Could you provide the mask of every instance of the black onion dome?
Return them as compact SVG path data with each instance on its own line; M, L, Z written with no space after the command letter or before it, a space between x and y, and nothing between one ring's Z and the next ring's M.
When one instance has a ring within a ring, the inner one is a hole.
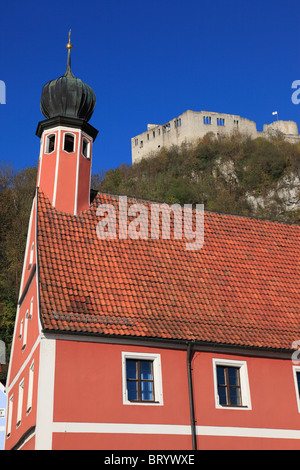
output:
M91 117L95 107L96 101L96 97L94 91L85 83L80 79L75 77L71 70L71 61L70 52L73 45L67 44L68 54L67 68L64 75L45 84L42 91L41 101L40 105L43 115L48 119L58 116L63 116L82 119L88 122Z

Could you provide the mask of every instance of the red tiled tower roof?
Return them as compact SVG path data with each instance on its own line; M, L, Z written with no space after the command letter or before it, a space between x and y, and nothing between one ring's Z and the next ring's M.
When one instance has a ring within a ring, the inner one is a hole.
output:
M291 349L292 342L300 338L300 300L299 265L300 255L299 226L237 216L205 212L205 240L203 248L198 251L186 251L184 240L99 240L96 234L97 217L96 211L99 204L108 203L118 208L118 196L98 194L88 210L76 216L61 212L52 207L46 196L38 190L38 252L41 319L45 330L107 335L118 335L133 337L178 340L194 340L203 342L259 348ZM149 208L150 202L139 200ZM128 198L129 205L138 201Z

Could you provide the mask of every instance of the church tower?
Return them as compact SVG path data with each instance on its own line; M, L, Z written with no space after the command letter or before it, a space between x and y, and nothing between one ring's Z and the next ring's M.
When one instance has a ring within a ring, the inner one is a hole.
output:
M71 50L73 46L70 41L70 31L68 44L66 45L68 52L66 73L59 78L50 81L44 85L41 98L41 110L46 120L39 122L36 133L41 140L37 185L48 197L52 205L61 211L76 215L89 208L92 152L92 147L98 131L88 123L95 108L96 99L94 91L80 79L75 77L71 70Z

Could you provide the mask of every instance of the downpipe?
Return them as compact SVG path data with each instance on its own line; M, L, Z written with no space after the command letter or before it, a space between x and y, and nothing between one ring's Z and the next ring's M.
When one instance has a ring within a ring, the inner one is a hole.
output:
M187 344L187 363L188 383L189 393L190 413L191 429L193 450L197 450L196 430L195 421L194 405L193 392L192 375L191 364L192 346L194 343L194 341L189 341Z

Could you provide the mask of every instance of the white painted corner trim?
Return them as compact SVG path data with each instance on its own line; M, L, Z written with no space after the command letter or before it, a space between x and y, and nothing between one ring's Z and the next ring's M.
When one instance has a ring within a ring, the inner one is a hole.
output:
M36 435L35 450L52 450L52 445L53 409L54 405L54 389L55 367L56 345L56 340L50 340L41 335L40 350L40 358L38 382L37 412L36 425Z

